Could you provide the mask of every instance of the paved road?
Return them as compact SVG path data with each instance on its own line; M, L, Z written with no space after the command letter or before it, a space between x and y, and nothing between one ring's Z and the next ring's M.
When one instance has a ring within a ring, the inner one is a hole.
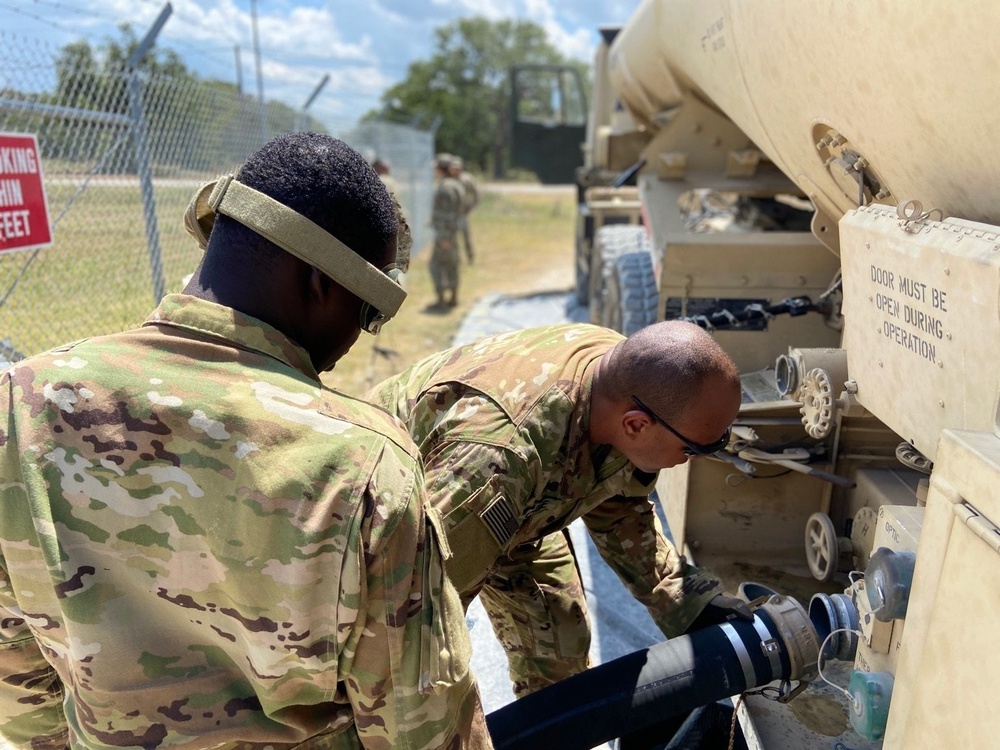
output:
M608 566L601 560L582 523L578 521L569 528L577 551L588 599L593 632L591 655L594 664L602 663L664 640L646 610L631 597ZM454 340L457 345L483 336L536 325L586 321L586 311L578 306L570 293L555 293L526 298L512 298L499 295L490 295L480 300L468 314ZM485 612L476 599L467 615L473 642L472 666L479 681L485 709L488 713L513 701L505 656L493 633Z

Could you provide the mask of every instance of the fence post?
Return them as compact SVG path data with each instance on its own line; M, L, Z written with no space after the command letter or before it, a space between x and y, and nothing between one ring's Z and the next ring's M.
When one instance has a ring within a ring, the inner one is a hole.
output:
M168 2L127 63L129 74L129 93L131 122L135 143L135 152L144 212L154 301L157 305L165 293L159 231L156 217L151 165L142 97L142 89L139 73L139 65L142 58L154 43L157 36L172 12L172 5Z

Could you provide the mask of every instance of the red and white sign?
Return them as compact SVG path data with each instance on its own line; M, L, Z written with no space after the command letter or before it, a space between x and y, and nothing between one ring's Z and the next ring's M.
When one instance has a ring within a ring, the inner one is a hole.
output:
M52 237L37 141L35 135L0 133L0 255L7 252L51 245Z

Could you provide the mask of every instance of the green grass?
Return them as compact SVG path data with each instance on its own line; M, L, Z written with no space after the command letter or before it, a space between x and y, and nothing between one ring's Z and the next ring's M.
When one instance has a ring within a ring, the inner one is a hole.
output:
M475 264L460 266L459 307L444 315L426 310L435 299L427 266L429 247L415 251L407 279L408 297L398 316L375 338L364 335L324 382L353 395L431 352L449 346L466 313L478 299L489 293L518 294L569 289L573 282L574 195L570 190L549 192L507 190L500 192L484 189L480 205L472 216L472 231L477 254ZM129 328L143 321L154 304L141 196L137 184L95 183L77 197L68 211L59 219L53 247L41 250L0 311L0 339L7 338L20 353L33 354L68 341ZM179 291L183 277L194 270L201 254L199 249L182 227L182 216L195 187L191 186L157 186L157 217L166 291ZM31 251L0 257L0 295L8 293ZM50 217L55 220L70 200L76 187L58 184L48 187Z
M47 187L50 218L55 224L53 246L41 249L18 281L33 251L23 251L0 258L0 295L10 294L0 311L0 338L8 338L17 350L30 355L67 341L128 328L142 321L150 311L154 298L143 208L137 185L93 184L74 198L75 186L57 183ZM182 227L181 219L194 187L158 187L156 197L160 252L166 291L179 290L182 278L194 269L201 252Z
M516 295L570 289L573 283L573 249L575 202L573 193L568 190L557 193L519 192L496 193L484 191L480 204L472 215L471 224L476 257L473 266L463 262L460 267L459 304L453 311L443 314L426 309L436 299L428 270L429 248L424 248L413 258L407 278L408 296L398 316L385 326L377 338L364 335L333 371L323 376L328 385L351 394L359 394L382 379L401 370L421 357L449 346L470 308L484 295L495 293Z

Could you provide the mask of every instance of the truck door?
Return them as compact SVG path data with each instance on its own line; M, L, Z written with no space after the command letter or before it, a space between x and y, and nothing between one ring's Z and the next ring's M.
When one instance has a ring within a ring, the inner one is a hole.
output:
M574 184L576 169L583 164L582 146L586 136L586 95L582 79L576 68L556 65L523 65L511 67L511 166L523 168L534 172L543 184Z

